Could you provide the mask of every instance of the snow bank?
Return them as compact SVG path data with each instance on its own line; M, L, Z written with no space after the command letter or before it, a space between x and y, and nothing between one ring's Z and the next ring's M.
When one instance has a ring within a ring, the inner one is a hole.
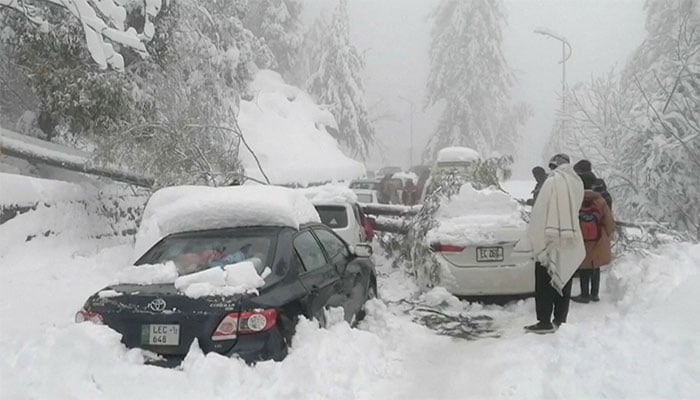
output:
M328 184L321 186L316 186L303 189L299 189L311 203L315 204L334 203L357 203L358 200L355 192L346 186L337 184Z
M246 140L257 156L270 181L275 184L308 183L355 179L364 175L366 170L362 164L349 158L343 154L336 140L325 130L326 126L336 128L336 122L331 113L317 105L309 95L296 87L286 84L278 73L268 70L261 70L256 75L250 87L256 94L252 101L241 101L239 119L239 123ZM248 175L260 180L264 180L252 155L242 146L240 153L241 159Z
M437 162L462 162L477 161L481 159L480 154L476 151L470 148L466 147L447 147L442 149L438 153L437 158Z
M52 202L80 200L86 198L86 189L78 184L60 181L36 178L13 174L3 173L0 172L0 207L13 205L20 206L30 206L42 201Z
M448 200L444 200L434 216L440 225L428 232L426 239L428 243L447 243L455 245L467 246L476 243L485 243L499 241L517 241L527 224L522 220L520 205L510 195L494 188L488 188L481 190L476 190L469 184L465 184L460 189L459 193Z
M162 238L173 233L210 229L251 226L287 226L297 229L302 223L313 222L320 222L319 216L313 206L300 191L272 186L247 185L230 187L179 186L165 188L154 193L145 208L142 221L136 238L135 257L139 257Z

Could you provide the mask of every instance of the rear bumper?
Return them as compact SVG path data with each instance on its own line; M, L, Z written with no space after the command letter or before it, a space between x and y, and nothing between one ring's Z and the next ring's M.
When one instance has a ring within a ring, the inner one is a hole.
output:
M526 295L534 293L535 283L534 262L528 262L516 265L484 266L478 266L458 267L437 256L441 266L441 284L451 293L458 296L486 296L509 295Z
M287 354L287 347L284 339L279 329L276 327L269 331L253 335L240 336L232 347L226 346L229 349L225 351L214 351L224 356L231 357L237 357L250 364L260 361L272 360L279 361L283 360ZM162 357L157 360L147 361L146 364L170 368L174 368L179 366L184 361L185 355L174 355L158 354ZM224 345L225 342L218 342Z

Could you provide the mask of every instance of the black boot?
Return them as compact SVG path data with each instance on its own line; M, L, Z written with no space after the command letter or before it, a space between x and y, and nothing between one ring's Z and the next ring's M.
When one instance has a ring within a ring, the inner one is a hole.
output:
M591 281L592 271L588 269L579 270L580 288L580 295L578 296L571 297L571 300L578 303L590 303L589 286Z
M599 295L600 277L600 269L594 269L593 271L592 269L591 280L591 292L590 299L595 302L600 301Z

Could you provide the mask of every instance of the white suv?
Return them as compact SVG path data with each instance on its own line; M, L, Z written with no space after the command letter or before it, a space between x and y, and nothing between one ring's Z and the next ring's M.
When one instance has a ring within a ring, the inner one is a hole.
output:
M329 227L341 237L344 241L353 246L367 241L364 225L364 214L357 203L341 202L332 202L312 202L318 213L323 224Z

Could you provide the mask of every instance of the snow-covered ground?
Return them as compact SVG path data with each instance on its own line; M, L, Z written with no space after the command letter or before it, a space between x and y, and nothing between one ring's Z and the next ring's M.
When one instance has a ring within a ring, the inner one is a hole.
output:
M1 328L0 399L29 399L166 398L170 399L272 397L346 399L405 398L650 398L687 399L700 397L700 335L700 245L678 244L666 247L657 254L620 260L604 276L601 303L584 305L573 303L568 324L552 335L525 334L521 326L534 321L534 301L530 299L505 306L471 304L458 301L439 288L423 295L408 277L377 255L381 273L380 294L383 300L371 302L369 316L357 330L338 319L327 329L319 329L313 322L301 321L290 355L282 362L264 362L253 366L212 354L205 356L194 347L180 370L142 365L144 355L138 350L126 350L117 334L103 326L73 323L73 316L88 295L115 279L132 256L131 243L113 239L74 241L59 235L17 244L0 256ZM441 335L414 320L421 318L421 307L455 316L461 313L492 318L480 333L487 338L469 340Z

